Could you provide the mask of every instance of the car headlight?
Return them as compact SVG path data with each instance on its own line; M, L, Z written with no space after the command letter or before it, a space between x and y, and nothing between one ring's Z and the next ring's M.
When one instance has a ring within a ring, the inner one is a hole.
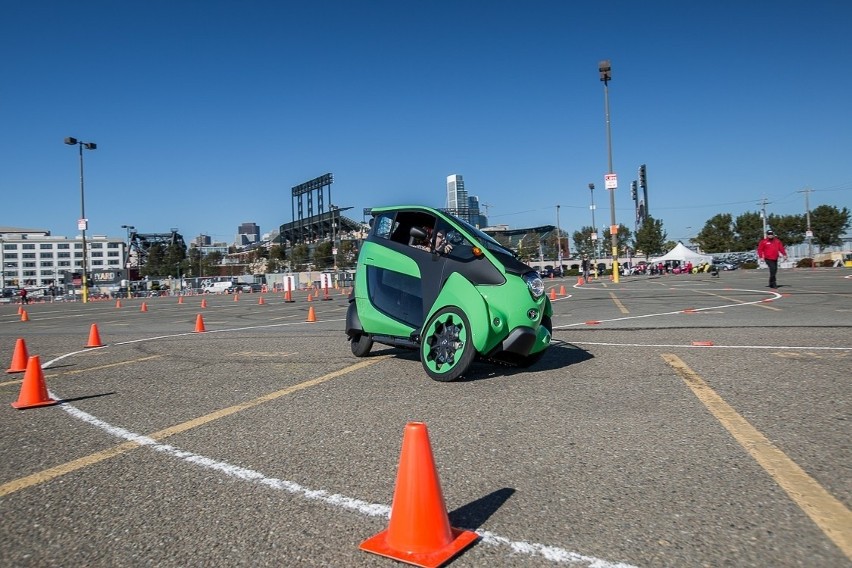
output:
M544 293L544 284L542 280L536 272L529 272L523 275L523 279L527 284L533 299L538 300Z

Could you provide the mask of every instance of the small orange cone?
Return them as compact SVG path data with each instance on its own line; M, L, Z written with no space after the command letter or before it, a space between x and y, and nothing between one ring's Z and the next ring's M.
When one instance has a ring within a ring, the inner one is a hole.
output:
M140 312L147 312L148 310L147 304L146 302L142 302L140 309Z
M312 302L313 301L313 297L311 293L308 293L307 300L308 302Z
M566 294L566 290L564 285L561 285L560 288L559 295L561 296L565 296Z
M6 372L9 373L17 373L26 371L27 363L29 357L25 342L22 338L17 338L15 349L10 367Z
M205 297L201 302L201 308L207 308L207 302Z
M29 318L28 313L26 310L22 310L21 314L21 318L20 321L25 322L29 321Z
M91 326L90 331L88 343L85 347L89 348L103 347L97 326L94 322Z
M294 301L292 298L292 296L291 292L288 288L285 293L285 303L293 303Z
M33 356L28 359L26 371L22 384L18 400L10 405L14 408L19 409L52 405L59 402L49 397L44 379L44 375L41 366L39 356Z
M555 300L556 298L556 293L555 288L551 288L550 297L551 300Z
M405 429L399 466L388 529L362 542L359 549L425 568L437 568L477 540L478 536L475 532L450 527L425 423L409 422Z
M236 303L239 299L239 294L234 294L234 300Z
M578 276L577 284L575 285L581 286L584 284L584 280L582 276Z
M306 322L317 322L315 312L313 307L312 305L309 309L307 318Z
M121 308L122 306L121 301L120 299L116 301L116 305L114 306L117 308Z
M260 296L258 301L258 305L264 305L265 303L264 297L262 296Z
M198 333L204 332L206 331L203 319L201 314L198 314L196 320L195 329L194 331Z
M184 297L179 295L178 304L183 304L184 302Z

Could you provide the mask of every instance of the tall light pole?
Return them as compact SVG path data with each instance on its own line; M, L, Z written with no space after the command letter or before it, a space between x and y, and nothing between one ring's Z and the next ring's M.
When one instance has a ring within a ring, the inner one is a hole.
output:
M87 304L88 298L88 278L87 274L88 266L88 261L86 239L86 232L88 221L85 214L85 208L83 162L83 150L84 146L88 150L95 150L97 147L96 143L79 141L75 138L71 137L66 137L64 141L66 145L77 145L79 149L80 179L80 192L81 216L78 222L78 228L82 233L83 262L82 283L82 302Z
M595 269L597 269L598 249L598 242L597 229L595 221L595 212L594 195L595 183L589 183L588 186L590 190L591 198L591 203L590 207L592 219L592 231L590 238L592 242L593 254L595 265Z
M605 113L607 141L608 161L607 189L610 191L610 205L611 211L610 220L611 228L612 266L613 282L619 283L618 257L618 244L617 229L615 213L615 190L617 186L614 175L612 163L612 149L609 104L608 93L608 83L611 79L611 66L609 60L603 60L599 64L600 79L604 84Z
M121 227L126 229L127 233L127 238L126 265L128 277L127 293L127 297L131 299L131 284L132 278L130 257L131 249L132 236L136 226L128 225L122 225ZM138 271L138 254L137 256L137 273Z
M557 230L557 259L559 266L559 270L560 278L563 274L562 261L563 256L562 254L561 235L560 220L559 216L560 206L558 203L556 206Z
M338 206L330 205L331 218L332 240L331 244L332 246L333 268L334 274L335 274L334 278L336 279L337 269L338 271L337 260L336 233L336 229L335 212L338 210Z

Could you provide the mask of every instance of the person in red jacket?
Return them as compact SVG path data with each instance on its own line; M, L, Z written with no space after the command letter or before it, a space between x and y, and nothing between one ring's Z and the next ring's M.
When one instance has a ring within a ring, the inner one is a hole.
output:
M765 261L769 269L769 288L777 288L776 277L779 257L783 260L787 260L787 254L783 244L780 240L776 238L772 230L767 230L765 238L761 240L757 248L757 256Z

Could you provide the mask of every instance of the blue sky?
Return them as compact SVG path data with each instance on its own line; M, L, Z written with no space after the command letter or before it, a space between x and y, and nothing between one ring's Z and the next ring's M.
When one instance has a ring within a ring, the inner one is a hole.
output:
M634 227L629 185L640 164L647 164L650 213L663 221L670 239L693 237L715 213L757 211L764 197L770 214L804 213L804 189L811 188L810 205L852 206L852 42L848 41L852 4L841 1L507 1L503 0L409 1L57 1L24 2L5 0L0 25L1 225L49 229L55 235L74 236L80 211L78 149L62 144L66 135L97 143L99 149L84 153L86 206L90 233L121 236L123 223L151 233L177 228L188 240L201 232L230 243L239 224L255 221L264 233L292 219L290 188L327 172L335 174L331 200L361 220L363 207L409 203L444 206L446 175L463 174L468 192L487 204L490 221L517 227L556 223L556 204L560 205L560 226L569 232L591 223L588 183L595 182L596 224L609 224L609 197L603 187L608 166L603 92L596 65L610 58L613 70L609 89L617 221Z

